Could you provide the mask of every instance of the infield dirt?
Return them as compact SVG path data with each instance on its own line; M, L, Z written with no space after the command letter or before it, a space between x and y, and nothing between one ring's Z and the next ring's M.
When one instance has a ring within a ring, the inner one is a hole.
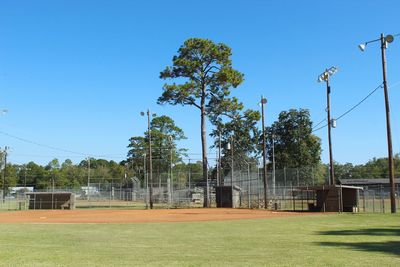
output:
M270 218L294 216L315 215L315 213L278 212L260 210L238 209L202 209L167 209L145 210L107 210L103 209L93 210L36 210L8 212L0 213L0 223L133 223L156 222L181 222L204 221L218 221L248 219L265 219Z

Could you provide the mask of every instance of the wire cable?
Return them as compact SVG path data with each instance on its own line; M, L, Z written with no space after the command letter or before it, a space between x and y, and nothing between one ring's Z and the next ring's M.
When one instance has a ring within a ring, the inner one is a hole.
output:
M378 86L373 90L366 96L360 101L349 109L343 113L338 117L335 119L338 120L342 118L347 115L354 110L364 102L375 93L378 89L382 88L383 84L382 82L379 86ZM324 128L328 126L328 123L316 129L312 130L312 132L315 132ZM394 87L393 85L392 87Z
M92 156L101 157L101 155L93 155L88 153L84 153L70 150L57 147L39 143L34 141L23 138L7 133L3 131L0 131L0 134L13 138L20 141L38 146L46 148L53 150L64 152L68 153L73 154L84 156Z

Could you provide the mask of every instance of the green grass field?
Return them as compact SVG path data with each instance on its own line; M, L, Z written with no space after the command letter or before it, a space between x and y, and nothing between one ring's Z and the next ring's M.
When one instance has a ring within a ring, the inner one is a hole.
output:
M161 266L337 266L400 266L400 216L385 214L338 214L280 218L260 220L252 220L213 222L124 224L0 224L0 266L136 266L140 265Z

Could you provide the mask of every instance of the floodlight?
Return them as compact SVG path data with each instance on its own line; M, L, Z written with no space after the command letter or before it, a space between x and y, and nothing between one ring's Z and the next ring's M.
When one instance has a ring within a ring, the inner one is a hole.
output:
M363 53L365 51L366 45L365 43L363 44L358 45L358 47Z
M388 35L385 37L385 41L388 43L389 43L393 42L394 38L394 36L392 35Z
M141 111L143 112L140 112L141 117L142 116L145 116L145 112Z
M334 75L338 70L338 68L333 66L333 67L330 68L326 70L321 74L319 76L317 81L319 82L326 81L330 78L329 77Z
M335 74L338 70L336 67L331 67L328 71L329 76L331 76Z

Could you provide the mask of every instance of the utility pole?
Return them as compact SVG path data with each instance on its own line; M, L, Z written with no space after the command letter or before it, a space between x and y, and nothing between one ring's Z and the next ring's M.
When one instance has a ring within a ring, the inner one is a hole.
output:
M233 135L232 135L230 140L227 145L227 149L231 151L231 194L232 208L234 208L233 197L233 170L234 172L233 163L234 165L233 156Z
M275 196L276 192L276 177L275 160L275 144L274 146L275 140L274 142L275 137L273 133L272 138L272 155L273 155L272 159L273 171L272 182L273 192L273 196Z
M366 47L369 43L380 41L381 45L381 59L382 63L383 83L384 92L385 100L386 118L387 132L388 154L388 160L390 187L391 210L392 214L397 212L396 204L395 187L394 171L393 158L392 139L391 135L390 112L389 97L388 92L386 64L386 54L387 44L393 42L395 36L400 36L400 34L390 35L385 36L382 32L379 39L372 40L359 45L360 50L364 51Z
M335 185L334 169L333 160L332 149L331 132L332 124L331 113L330 96L331 90L329 81L330 77L331 76L335 74L338 70L336 67L332 67L328 69L327 69L321 74L320 74L318 78L318 82L320 82L325 81L326 85L327 95L327 109L328 131L329 154L330 166L329 170L330 172L330 178L328 183L331 185Z
M268 194L267 192L268 188L267 181L267 173L266 154L266 140L265 125L264 106L267 102L267 99L262 96L261 95L261 99L262 117L262 127L263 139L262 143L263 149L263 172L264 192L264 208L267 209L268 207L268 202L267 198Z
M173 146L172 141L173 143L172 136L169 136L170 142L171 142L170 145L170 188L171 200L173 203L173 193L174 189L173 176Z
M233 142L233 136L232 134L231 141L231 148L230 146L231 154L231 178L230 176L231 184L231 192L232 204L232 208L234 208L234 204L233 189L234 189L233 184L234 168L234 156L233 145L234 147Z
M191 160L190 157L188 161L189 167L189 190L191 190L191 164L190 166L191 162Z
M9 147L5 146L4 153L4 160L3 177L3 203L5 202L6 186L6 178L7 162L7 152L8 148Z
M152 159L151 136L150 117L150 112L149 108L147 112L148 122L148 126L149 144L149 178L150 190L149 195L150 209L153 209L153 188L152 169Z
M219 161L218 150L216 150L216 186L219 186Z
M218 181L217 185L220 186L222 185L220 184L224 184L221 181L222 176L221 169L221 132L219 129L219 139L218 156L218 168L217 166L218 172Z
M26 184L27 172L28 169L26 165L25 164L24 172L25 170L24 175L24 188L26 188Z
M87 199L89 202L90 190L90 157L87 157L88 163L88 172L87 187Z
M144 163L143 167L144 179L144 184L145 182L144 186L146 189L145 204L146 202L146 209L148 209L148 197L149 193L148 186L148 178L147 173L146 160L147 156L145 152L144 154L143 159L143 165Z
M329 151L330 171L330 185L335 185L334 169L333 160L332 146L331 133L331 115L330 110L331 112L330 97L331 89L329 83L329 76L326 80L327 94L327 109L328 129L328 135Z
M386 63L386 48L387 44L386 39L383 32L380 37L381 45L382 68L383 74L383 82L385 101L387 132L388 154L389 166L390 190L391 206L391 213L396 213L397 210L396 207L395 189L394 172L393 159L392 140L391 132L390 113L389 97L388 93Z

